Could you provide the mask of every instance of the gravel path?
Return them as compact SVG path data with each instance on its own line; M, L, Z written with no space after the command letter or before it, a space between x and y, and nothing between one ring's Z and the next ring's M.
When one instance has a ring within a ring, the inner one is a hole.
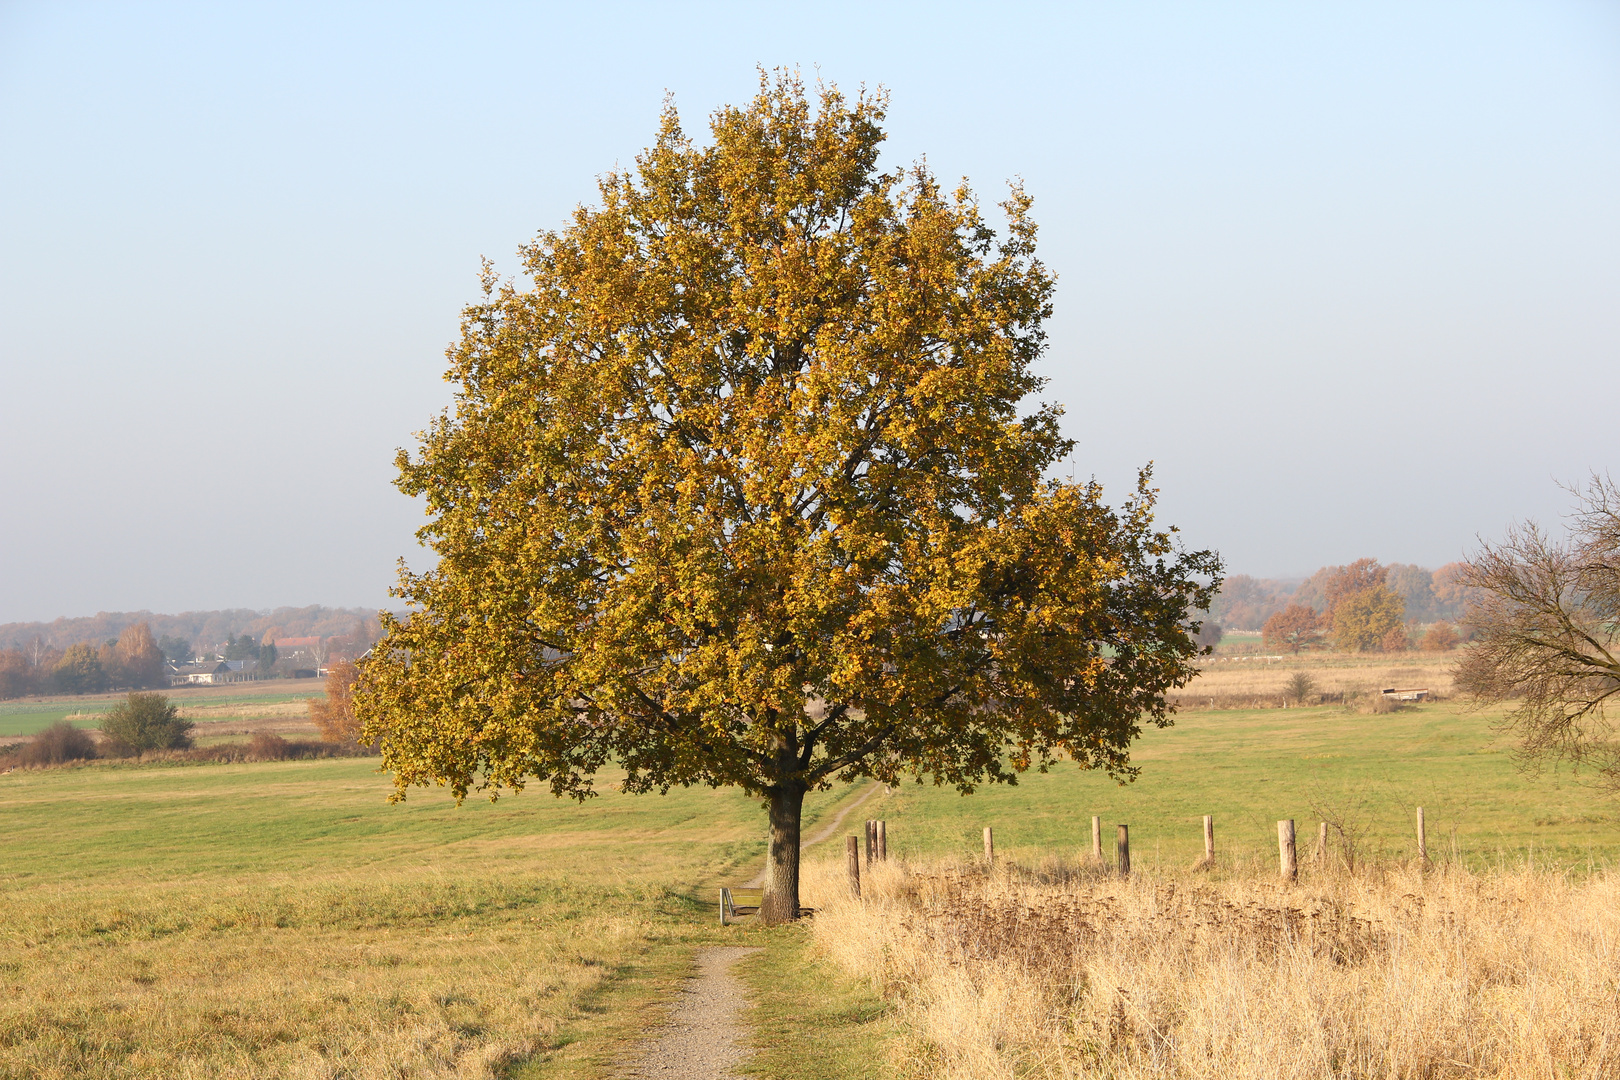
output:
M729 969L739 958L760 950L748 947L711 947L697 951L698 974L683 986L666 1027L644 1047L641 1057L623 1076L641 1078L677 1077L681 1080L730 1080L747 1052L737 1044L743 1032L737 1016L746 1003L744 987Z
M733 962L759 949L750 947L709 947L697 951L698 974L684 984L666 1025L643 1045L638 1058L622 1076L629 1078L679 1078L683 1080L731 1080L747 1052L737 1044L744 1032L737 1017L747 1002L743 985L730 971ZM801 849L835 836L847 816L882 787L875 782L866 792L843 808L832 820L801 842ZM765 878L763 870L747 887L759 887Z

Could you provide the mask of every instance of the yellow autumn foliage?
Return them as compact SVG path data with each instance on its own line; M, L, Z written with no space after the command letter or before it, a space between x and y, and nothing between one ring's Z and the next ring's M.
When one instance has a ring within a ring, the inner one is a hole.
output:
M739 786L769 803L772 836L765 918L796 917L799 812L805 792L845 779L915 775L968 790L1065 757L1127 777L1129 745L1144 722L1166 723L1165 691L1193 676L1192 612L1207 606L1220 564L1211 552L1186 553L1153 524L1148 474L1118 511L1104 504L1100 487L1043 478L1069 450L1055 405L1032 404L1054 282L1036 256L1030 197L1014 185L999 238L966 185L948 193L924 167L884 172L877 167L886 99L765 77L749 105L715 112L706 145L688 138L672 105L636 168L603 177L599 202L524 248L527 288L489 275L449 357L458 400L399 461L401 490L425 500L431 521L418 535L438 556L433 570L403 574L397 593L412 606L365 663L354 706L399 784L497 792L537 777L559 795L588 796L597 769L616 760L631 792L698 784Z

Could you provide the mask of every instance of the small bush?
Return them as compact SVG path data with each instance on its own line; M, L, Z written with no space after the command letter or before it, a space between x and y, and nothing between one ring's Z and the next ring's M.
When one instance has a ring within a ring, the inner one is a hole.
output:
M247 756L252 760L268 761L275 760L286 760L294 755L293 746L286 739L271 733L260 732L252 735L247 748Z
M31 741L21 746L15 754L18 764L35 767L60 764L70 761L93 759L96 755L96 748L92 737L85 731L62 719L41 732Z
M1293 673L1286 687L1286 696L1292 699L1296 704L1303 705L1316 694L1316 684L1308 673L1301 671Z
M1365 704L1365 712L1374 715L1384 715L1401 711L1402 706L1400 702L1375 690L1367 698Z
M136 756L147 750L185 749L191 746L190 732L194 724L190 721L179 718L177 709L165 695L154 693L130 693L126 701L107 713L100 726L107 739L109 751L119 756Z
M1459 642L1459 637L1456 631L1449 623L1439 622L1430 627L1422 640L1422 647L1425 651L1434 652L1444 652L1455 648Z

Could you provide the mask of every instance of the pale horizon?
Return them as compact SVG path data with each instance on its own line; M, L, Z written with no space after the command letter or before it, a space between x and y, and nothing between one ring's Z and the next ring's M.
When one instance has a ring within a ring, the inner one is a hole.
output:
M0 6L0 202L0 461L1 624L103 612L387 606L398 557L422 567L420 508L392 489L392 457L451 400L441 374L462 305L477 299L480 257L514 275L517 247L595 197L594 179L649 145L667 91L694 134L714 107L749 99L762 65L889 91L887 166L925 159L943 181L966 176L987 206L1018 176L1034 198L1041 256L1059 278L1044 398L1064 404L1075 477L1097 476L1116 505L1150 459L1163 494L1159 517L1191 548L1217 548L1233 573L1283 580L1365 556L1434 568L1463 557L1519 519L1557 527L1575 500L1560 487L1615 468L1612 416L1620 372L1620 10L1604 3L1374 4L1334 9L1246 3L1190 8L1110 5L911 8L823 4L811 8L483 6L472 12L367 6Z

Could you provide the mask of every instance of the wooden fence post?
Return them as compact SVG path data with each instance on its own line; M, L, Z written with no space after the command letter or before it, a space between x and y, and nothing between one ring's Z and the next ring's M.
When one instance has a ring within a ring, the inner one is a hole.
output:
M850 834L847 838L846 846L848 879L852 896L858 900L861 896L861 886L860 881L861 865L860 841L856 836Z
M867 819L864 827L865 837L865 865L869 869L876 860L876 820Z
M720 889L720 922L723 927L729 924L729 909L731 905L730 888L722 886Z
M1094 861L1099 865L1103 863L1100 817L1092 816L1092 852Z
M1295 841L1295 822L1291 819L1278 821L1278 835L1281 877L1284 881L1292 882L1297 880L1297 863Z
M1319 864L1325 864L1327 856L1328 828L1328 822L1319 822L1319 829L1314 859Z
M1429 862L1427 851L1424 809L1420 806L1416 810L1416 818L1419 865L1420 871L1428 868Z
M993 865L994 859L994 844L992 827L986 826L983 831L983 840L984 854L986 862Z
M1204 858L1206 863L1212 864L1214 860L1214 831L1212 815L1203 815Z
M1120 877L1128 877L1130 873L1130 857L1129 848L1128 825L1119 823L1117 838L1117 869Z
M879 861L886 862L887 858L886 843L886 820L877 820L877 837L878 857Z

